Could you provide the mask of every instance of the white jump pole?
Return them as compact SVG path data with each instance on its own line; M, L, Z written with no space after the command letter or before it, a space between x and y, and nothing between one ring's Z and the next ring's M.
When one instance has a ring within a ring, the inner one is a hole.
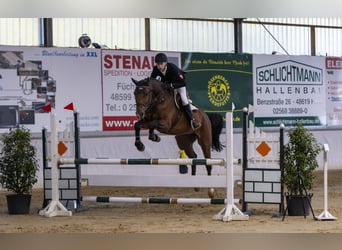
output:
M315 218L318 220L336 220L337 218L332 215L328 212L328 165L327 154L329 150L329 148L328 144L324 144L323 147L324 153L324 157L323 162L324 160L324 167L323 165L324 171L324 205L324 209L322 213L317 217Z
M83 164L106 165L177 165L181 164L186 165L220 165L224 167L225 163L224 159L209 159L203 158L204 159L195 158L197 159L187 158L180 158L170 159L164 158L136 159L122 158L118 159L100 158L81 158L77 159L73 158L60 158L59 161L60 164Z
M249 216L242 213L234 203L234 185L233 162L233 109L232 112L227 112L226 115L226 183L226 195L227 203L225 207L217 215L213 216L213 220L221 220L225 222L235 220L248 220Z
M83 196L81 201L86 201L104 203L130 203L153 204L210 204L214 205L227 204L227 199L215 198L176 198L154 197L114 197L92 196ZM241 201L238 199L234 199L234 203L238 203Z
M39 211L39 215L48 217L61 216L71 216L72 212L67 210L64 206L59 200L59 190L58 160L59 156L58 155L58 150L57 145L58 141L57 130L57 121L56 116L52 110L50 114L51 132L51 146L50 144L51 150L51 172L52 194L52 199L48 205L43 209Z

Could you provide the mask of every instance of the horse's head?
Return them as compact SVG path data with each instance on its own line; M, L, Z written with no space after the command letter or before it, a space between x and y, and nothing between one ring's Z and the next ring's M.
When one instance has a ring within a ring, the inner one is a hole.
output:
M148 78L138 81L132 78L133 83L137 86L136 87L134 93L136 104L136 114L140 120L145 118L146 112L151 107L153 95L151 88L149 84L149 78Z
M167 90L166 84L159 81L153 78L146 78L142 80L138 81L132 78L133 82L136 86L134 93L136 104L136 113L139 119L143 119L146 118L146 113L150 111L149 115L154 115L154 109L157 105L165 100L165 96L173 96Z

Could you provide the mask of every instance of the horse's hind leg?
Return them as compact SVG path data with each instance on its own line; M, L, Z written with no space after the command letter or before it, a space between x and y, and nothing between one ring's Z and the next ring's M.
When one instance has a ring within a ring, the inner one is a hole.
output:
M197 158L197 155L193 149L193 144L197 138L197 136L195 135L179 135L175 137L177 142L178 148L183 149L189 158ZM208 197L213 198L215 194L215 189L211 187L208 191ZM209 151L207 150L203 150L203 146L201 145L203 151L206 158L209 158L210 158L210 148L209 146ZM196 165L192 165L192 170L191 174L196 176ZM209 175L211 175L211 166L207 165L206 166L208 174ZM195 188L195 191L199 191L199 188ZM209 153L209 157L208 157L208 153ZM207 144L202 144L205 145Z
M199 137L198 142L201 147L203 154L205 158L210 159L211 157L211 141L210 139L208 143L208 138L206 141L204 138L200 138ZM213 188L209 188L208 191L208 195L210 198L214 198L215 194L215 189ZM206 165L207 175L210 176L211 176L212 168L212 166L210 165Z
M211 157L211 146L207 141L202 138L200 138L199 137L198 142L201 147L203 154L205 158L210 159ZM210 165L206 165L207 175L210 176L212 171L212 166Z
M189 135L179 135L175 136L176 141L179 148L180 149L185 151L186 155L190 158L197 158L197 155L193 149L193 144L197 137L196 136L196 135L191 134ZM196 165L192 165L191 168L192 169L191 173L192 175L196 175Z

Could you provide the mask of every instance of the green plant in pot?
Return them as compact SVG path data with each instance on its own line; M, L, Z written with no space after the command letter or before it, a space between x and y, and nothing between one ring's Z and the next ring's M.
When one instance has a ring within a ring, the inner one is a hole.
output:
M31 143L31 139L30 130L22 127L18 128L10 129L8 133L2 134L0 140L0 183L2 187L14 193L6 196L7 200L8 210L9 214L24 214L29 213L32 189L35 183L37 183L37 172L39 168L36 152L36 148Z
M317 141L313 134L309 130L305 129L301 122L298 125L288 131L289 141L284 147L284 172L282 176L282 183L287 188L286 196L288 212L289 215L308 215L310 210L307 208L310 208L309 203L313 194L308 192L312 190L315 176L314 172L319 166L317 159L317 157L321 150L321 146ZM305 211L303 208L303 201L305 204Z

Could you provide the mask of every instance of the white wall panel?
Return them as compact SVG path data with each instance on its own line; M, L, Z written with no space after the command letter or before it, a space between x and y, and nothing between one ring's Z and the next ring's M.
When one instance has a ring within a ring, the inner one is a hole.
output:
M39 18L0 18L0 45L14 45L35 46L39 45Z
M342 29L326 30L328 29L321 28L317 28L316 31L316 55L329 56L342 56Z
M251 24L246 22L243 26L243 51L247 53L262 54L270 54L275 51L281 54L300 55L310 55L311 52L310 47L310 27L297 27L289 26L271 25L267 24L263 25L261 23Z
M53 18L53 35L54 45L60 47L78 47L78 39L82 34L86 34L90 37L92 41L110 48L127 49L137 49L141 50L145 49L145 33L144 18Z
M182 20L160 19L151 19L151 50L179 51L210 52L231 52L234 48L234 27L232 22L220 22L196 20Z
M281 46L291 55L310 55L311 49L310 27L306 25L317 25L316 32L316 55L342 56L342 18L336 18L248 18L244 20L255 23L243 23L243 51L247 53L262 54L271 54L273 50L285 55L286 53ZM151 50L198 52L234 52L234 27L232 19L200 20L151 19ZM145 50L145 18L53 18L53 40L54 46L63 47L78 47L78 38L83 34L88 34L93 41L111 48ZM0 18L0 45L22 45L35 46L42 44L42 34L39 18ZM259 22L264 22L272 37ZM287 26L283 24L305 25L302 27ZM273 25L267 23L279 24Z

